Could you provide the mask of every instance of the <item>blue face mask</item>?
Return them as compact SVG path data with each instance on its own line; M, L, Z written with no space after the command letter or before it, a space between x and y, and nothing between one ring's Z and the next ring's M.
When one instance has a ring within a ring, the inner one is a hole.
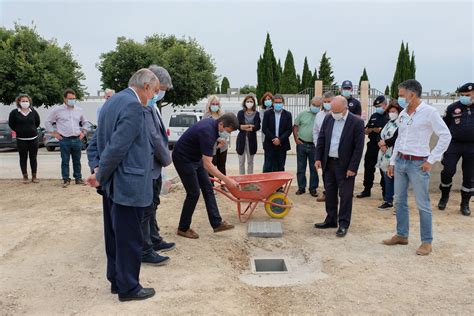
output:
M379 107L376 108L376 113L381 114L383 114L385 111L383 108Z
M224 130L225 131L219 132L219 137L222 138L227 139L229 137L229 133L228 132Z
M471 97L469 96L460 96L459 101L464 105L469 105L473 102L471 102Z
M159 101L163 99L165 95L166 91L160 90L158 94L156 96L157 100L155 101Z
M274 104L274 110L278 112L282 111L283 108L283 104L281 103L278 103Z
M211 105L210 108L211 112L215 113L219 111L219 106L217 105Z
M320 108L315 106L310 106L310 111L315 114L318 114L316 113L320 112Z
M351 96L352 92L349 90L342 90L342 94L341 92L342 96L343 96L347 98Z
M272 100L266 100L265 99L264 104L266 107L270 107L272 104Z
M397 101L399 105L403 108L406 108L407 104L406 98L402 97L398 97L398 100Z
M147 105L148 106L154 106L156 104L157 100L157 94L155 94L153 98L148 100Z
M332 107L331 108L331 103L324 103L323 106L326 111L330 111Z
M76 102L76 100L74 99L71 99L67 100L67 105L72 107L75 106Z

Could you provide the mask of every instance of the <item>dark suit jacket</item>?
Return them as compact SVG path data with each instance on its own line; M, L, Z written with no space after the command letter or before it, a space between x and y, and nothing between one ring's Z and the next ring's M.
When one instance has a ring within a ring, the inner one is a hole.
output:
M262 127L262 131L265 135L265 139L263 145L264 150L269 150L277 148L272 142L273 139L276 138L275 127L275 113L273 109L264 112L264 117ZM281 144L281 149L287 151L291 149L289 138L292 133L292 117L291 113L283 109L281 114L279 128L279 137Z
M111 97L104 105L100 115L97 129L87 151L90 169L99 168L96 177L107 194L115 203L126 206L139 207L151 206L153 197L152 172L152 167L154 156L153 146L145 123L144 110L133 91L128 88Z
M239 155L244 155L246 139L248 136L250 156L256 154L257 150L257 138L256 133L261 127L260 117L259 112L256 112L253 123L254 126L251 132L240 130L240 125L248 125L245 121L245 114L243 110L240 110L237 115L239 123L239 133L237 137L236 146L236 150Z
M364 133L364 121L353 114L349 112L342 132L338 150L338 153L340 165L346 169L357 173L358 167L363 154L365 134ZM317 143L315 160L321 160L323 171L326 169L330 147L332 132L335 120L331 115L327 115L322 124Z

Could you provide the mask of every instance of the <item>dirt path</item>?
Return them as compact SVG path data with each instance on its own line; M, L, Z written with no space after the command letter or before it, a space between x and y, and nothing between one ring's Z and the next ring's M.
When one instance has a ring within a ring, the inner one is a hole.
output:
M0 314L145 314L149 313L170 315L181 313L210 314L340 314L355 313L388 314L473 314L474 273L473 218L461 216L458 211L459 197L455 193L446 212L434 210L434 253L427 257L417 257L414 253L419 244L418 212L412 211L410 245L391 248L381 245L381 240L393 235L395 219L391 212L380 212L375 207L381 202L377 197L355 201L352 226L345 239L336 239L334 230L316 231L312 224L324 218L323 204L317 203L308 194L297 198L293 193L289 196L297 205L283 221L284 237L279 239L259 239L246 237L246 224L238 224L234 204L219 195L218 200L223 217L238 226L232 232L213 234L201 200L194 217L193 227L202 237L198 240L188 240L174 236L184 195L182 189L163 196L159 214L159 223L166 239L177 242L177 249L169 253L172 259L170 265L163 267L142 266L141 284L155 287L157 294L153 299L141 302L119 303L116 297L109 293L109 286L105 278L105 258L102 231L102 214L99 196L90 188L72 185L69 189L61 189L59 181L46 180L37 185L24 185L15 180L0 180L0 228L2 235L0 242ZM307 270L325 276L312 282L279 287L259 287L248 285L240 280L241 274L249 273L249 256L262 253L283 254L299 258L301 266L319 267L321 271ZM267 214L260 205L253 219L268 220ZM439 197L432 194L432 205Z

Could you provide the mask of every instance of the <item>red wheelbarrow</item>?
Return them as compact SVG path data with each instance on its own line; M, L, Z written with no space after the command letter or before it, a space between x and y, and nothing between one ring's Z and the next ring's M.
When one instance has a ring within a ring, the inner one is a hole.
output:
M268 215L274 218L283 218L288 214L292 205L291 201L287 197L288 193L293 177L292 175L286 172L273 172L269 173L253 174L238 176L229 176L239 184L239 188L229 188L220 180L214 178L210 179L215 183L214 190L224 195L231 200L237 203L237 209L240 222L246 222L251 216L259 202L263 202ZM282 192L276 192L279 188L283 188Z

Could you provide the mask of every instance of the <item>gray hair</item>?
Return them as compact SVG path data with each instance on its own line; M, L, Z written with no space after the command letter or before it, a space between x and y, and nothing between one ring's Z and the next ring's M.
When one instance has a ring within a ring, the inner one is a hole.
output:
M323 104L323 98L318 96L314 96L311 100L310 105L310 107L312 103L313 105L313 102L318 102L322 104Z
M108 88L106 88L104 92L105 94L110 93L115 93L115 90Z
M417 80L413 79L409 79L405 81L404 81L398 85L399 90L400 89L402 88L410 91L416 94L417 97L420 97L422 93L422 87L420 83Z
M346 109L348 108L348 102L346 98L342 96L338 95L340 96L336 96L332 101L332 102L340 100L343 104Z
M172 89L173 87L172 80L170 75L168 71L163 67L153 64L154 65L150 65L148 69L152 71L157 77L159 80L161 85L165 85L168 89Z
M328 98L332 98L330 99L334 98L334 94L332 92L328 91L329 92L325 92L323 96L324 99Z
M217 120L218 123L222 122L224 128L230 128L234 131L238 129L240 125L238 120L235 114L230 112L228 113L226 113L219 117Z
M273 100L280 99L284 102L282 103L285 104L285 100L283 96L280 94L276 94L275 96L274 94Z
M158 81L158 79L154 73L148 69L142 68L133 74L128 83L129 88L131 86L143 89L145 84L149 84L150 85L154 83L156 84Z

